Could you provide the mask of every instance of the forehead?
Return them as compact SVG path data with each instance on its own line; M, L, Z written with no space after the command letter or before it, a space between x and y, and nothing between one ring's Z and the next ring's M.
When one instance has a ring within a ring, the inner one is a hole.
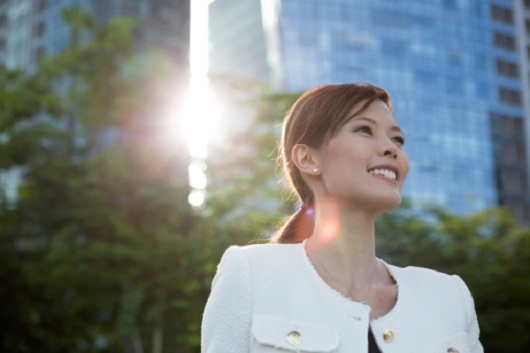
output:
M354 118L366 117L376 121L386 122L395 125L395 119L391 109L389 108L387 104L382 101L377 99L368 106L364 110L360 110L366 102L362 102L358 104L351 109L344 122L344 124L357 120Z

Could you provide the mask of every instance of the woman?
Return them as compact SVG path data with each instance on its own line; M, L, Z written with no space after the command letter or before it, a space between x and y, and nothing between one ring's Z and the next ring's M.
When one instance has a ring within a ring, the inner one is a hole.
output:
M302 206L286 223L268 244L229 248L221 260L205 310L202 329L202 352L461 352L484 352L479 340L479 330L472 297L467 287L459 277L415 267L400 268L387 264L375 256L375 220L379 215L397 208L401 200L400 193L409 168L409 163L403 147L405 139L393 117L390 98L384 90L364 83L319 86L302 95L287 114L284 124L280 153L286 175Z

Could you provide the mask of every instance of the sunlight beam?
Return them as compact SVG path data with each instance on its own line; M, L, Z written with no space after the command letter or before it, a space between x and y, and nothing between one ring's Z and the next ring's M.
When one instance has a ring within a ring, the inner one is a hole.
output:
M184 126L191 161L188 170L190 193L188 199L189 204L196 209L200 209L205 206L206 198L206 190L208 182L206 160L208 153L208 144L216 127L216 117L217 113L208 78L208 62L209 58L208 51L209 42L208 33L208 7L212 0L191 0L190 5L190 73L188 97L184 110L185 121Z

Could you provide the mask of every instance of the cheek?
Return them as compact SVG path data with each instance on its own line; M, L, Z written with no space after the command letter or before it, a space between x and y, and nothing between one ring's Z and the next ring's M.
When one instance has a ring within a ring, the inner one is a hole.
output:
M403 183L404 183L408 174L409 169L410 165L408 157L404 154L402 160L400 167L400 171L402 176L401 181Z

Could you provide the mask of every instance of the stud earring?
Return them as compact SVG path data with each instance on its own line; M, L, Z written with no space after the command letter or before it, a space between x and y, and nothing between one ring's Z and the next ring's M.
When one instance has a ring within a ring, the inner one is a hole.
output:
M319 169L318 168L314 168L313 171L314 173L318 173Z

